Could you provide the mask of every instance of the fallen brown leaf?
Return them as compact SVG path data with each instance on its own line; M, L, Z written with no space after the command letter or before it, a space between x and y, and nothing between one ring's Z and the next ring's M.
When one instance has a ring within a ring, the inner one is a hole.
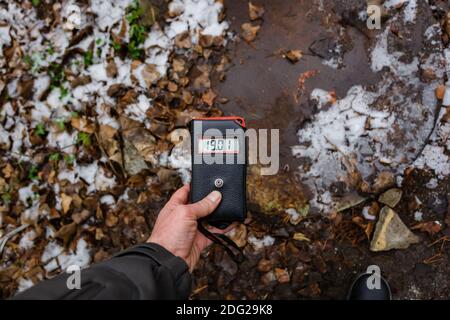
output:
M242 32L241 34L244 40L248 42L252 42L255 39L260 28L260 26L258 25L254 25L251 23L245 23L241 25Z
M202 101L211 106L214 104L215 99L217 96L217 95L213 90L209 89L209 90L205 92L202 96Z
M71 125L76 129L79 131L91 134L95 132L95 126L94 124L89 122L86 118L82 117L73 117L71 120Z
M429 221L427 222L422 222L410 228L413 230L419 230L423 232L427 232L430 236L432 236L441 231L442 227L440 223L435 221Z
M436 88L435 93L436 97L440 100L443 100L445 92L445 85L441 84Z
M290 276L287 270L288 269L276 268L275 269L275 275L279 283L288 283L290 280Z
M72 240L75 235L77 231L77 224L74 222L71 223L63 226L55 233L55 237L60 239L63 240L65 246L67 247Z
M288 50L284 55L287 60L294 64L298 62L303 56L303 52L300 50Z
M249 12L249 16L250 20L256 20L263 17L265 11L263 6L258 5L254 4L251 2L249 2L248 5Z
M118 222L118 217L112 213L107 213L106 221L105 222L107 227L111 227L115 226Z
M70 209L70 208L72 201L72 197L63 193L61 195L61 200L63 212L64 214L68 212Z

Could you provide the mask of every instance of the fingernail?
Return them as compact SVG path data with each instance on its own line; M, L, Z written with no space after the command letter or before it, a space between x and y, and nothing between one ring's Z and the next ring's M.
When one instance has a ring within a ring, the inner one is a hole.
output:
M220 200L221 198L221 193L218 191L216 190L212 192L208 195L208 199L214 203Z

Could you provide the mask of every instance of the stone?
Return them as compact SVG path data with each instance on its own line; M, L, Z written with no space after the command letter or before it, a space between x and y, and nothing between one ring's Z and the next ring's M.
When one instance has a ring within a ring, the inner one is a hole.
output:
M393 208L398 204L401 199L402 195L402 190L397 188L392 188L383 193L379 198L379 202Z
M381 210L379 219L376 225L375 232L370 245L370 250L375 252L382 251L388 251L392 249L406 249L412 244L419 243L419 237L413 234L402 221L396 212L385 205Z
M338 212L344 211L348 209L356 206L367 200L367 198L363 197L356 193L348 193L338 202L335 209Z
M128 139L124 139L124 168L126 172L130 175L135 175L139 174L143 170L148 169L149 167L142 156L141 156L137 150L133 145Z
M149 131L142 127L136 127L138 128L133 128L123 131L123 138L128 140L132 144L139 154L145 161L150 163L154 166L158 165L158 160L159 152L155 138Z

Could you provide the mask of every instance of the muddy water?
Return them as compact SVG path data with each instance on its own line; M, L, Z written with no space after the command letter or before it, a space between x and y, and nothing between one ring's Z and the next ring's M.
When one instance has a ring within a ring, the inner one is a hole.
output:
M344 97L350 87L358 84L369 86L379 81L379 76L373 73L370 67L366 48L370 41L370 36L352 27L346 27L346 41L348 45L341 69L337 70L323 64L323 59L313 54L309 49L322 56L326 56L331 45L336 39L341 26L339 22L319 11L318 6L309 0L299 1L259 1L265 8L264 21L255 41L249 44L243 41L237 42L230 46L234 65L227 73L227 80L216 85L219 95L228 98L229 102L221 107L225 114L245 116L250 128L280 128L280 166L295 169L301 162L293 157L290 147L298 143L297 132L315 111L314 105L309 104L307 99L314 88L321 88L327 90L335 90L338 98ZM249 21L248 14L247 1L225 1L227 12L227 18L231 23L231 29L239 32L242 24ZM298 79L301 74L310 70L317 70L318 74L306 81L305 91L299 100L295 98L298 86ZM293 64L281 57L280 50L291 50L300 49L306 54L298 63Z

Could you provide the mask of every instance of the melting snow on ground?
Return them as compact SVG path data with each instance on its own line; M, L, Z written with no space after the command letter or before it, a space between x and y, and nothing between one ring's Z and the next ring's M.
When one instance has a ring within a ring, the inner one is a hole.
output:
M420 168L432 169L440 179L450 174L450 163L447 155L449 151L449 125L438 124L432 136L430 144L423 149L423 145L434 128L437 101L434 92L443 76L443 46L438 40L440 36L440 29L431 26L426 30L424 38L428 48L417 56L413 56L408 63L404 53L391 50L388 44L388 37L392 35L389 22L384 30L380 33L375 44L370 52L372 71L377 72L387 70L375 89L356 85L349 89L346 96L329 105L328 91L318 87L312 91L310 99L317 102L319 113L298 132L299 144L292 147L293 155L307 160L311 165L299 167L304 181L316 194L311 204L323 211L331 209L334 200L328 190L332 183L346 180L348 165L354 163L364 179L382 170L394 171L399 174L419 156L414 165ZM421 83L419 79L419 67L436 71L437 79L428 84ZM406 23L415 22L416 1L409 1L403 10ZM394 1L388 1L395 7Z
M76 249L73 251L65 252L63 247L54 241L48 243L41 257L41 261L45 263L45 270L49 272L53 271L59 268L64 272L70 265L75 265L81 268L84 268L88 266L91 260L90 250L86 241L82 238L80 238L77 243Z

